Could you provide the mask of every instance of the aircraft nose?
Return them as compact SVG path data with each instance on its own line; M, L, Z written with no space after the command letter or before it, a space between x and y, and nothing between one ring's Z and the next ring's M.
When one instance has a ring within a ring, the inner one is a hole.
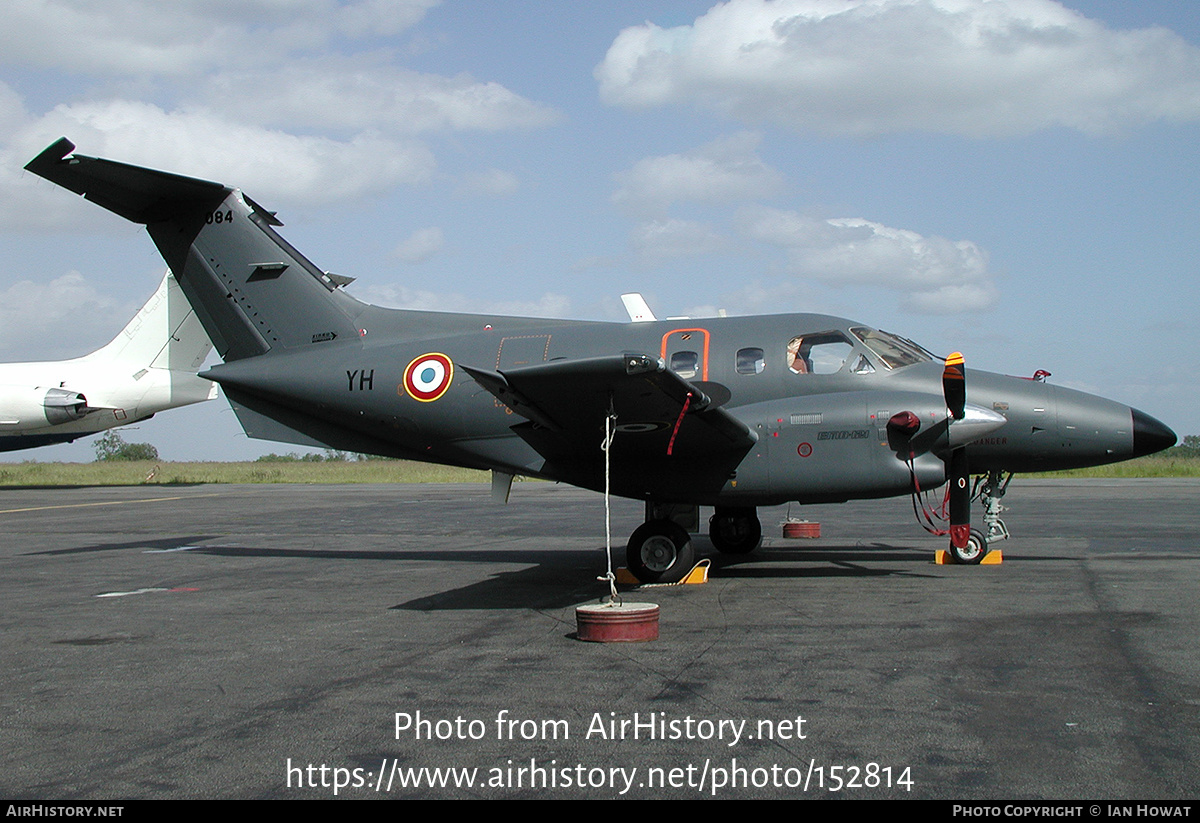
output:
M1132 409L1133 429L1133 456L1138 457L1155 453L1175 445L1177 438L1176 434L1168 427L1156 419L1136 409Z

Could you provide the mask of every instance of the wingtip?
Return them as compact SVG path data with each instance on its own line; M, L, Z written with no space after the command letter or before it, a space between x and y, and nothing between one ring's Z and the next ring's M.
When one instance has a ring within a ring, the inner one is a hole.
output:
M41 152L25 166L25 170L41 175L41 171L61 161L75 150L75 145L65 137L61 137Z

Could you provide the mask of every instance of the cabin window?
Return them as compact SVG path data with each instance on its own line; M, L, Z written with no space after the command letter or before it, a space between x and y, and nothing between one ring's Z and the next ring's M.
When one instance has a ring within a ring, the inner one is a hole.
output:
M736 360L736 371L740 374L754 374L763 373L765 366L764 350L761 348L743 348L737 351Z
M789 370L796 374L833 374L842 370L853 353L853 346L840 332L831 331L798 336L790 340L786 348L786 363Z
M699 356L697 352L684 350L672 353L670 361L670 369L676 373L682 378L687 379L691 379L695 377L697 373L699 364Z

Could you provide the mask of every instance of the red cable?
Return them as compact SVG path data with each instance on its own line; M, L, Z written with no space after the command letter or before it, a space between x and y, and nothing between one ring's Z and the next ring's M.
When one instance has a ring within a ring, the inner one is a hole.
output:
M667 453L668 457L672 455L673 447L677 434L683 419L689 407L692 393L688 392L679 416L677 420L668 445Z

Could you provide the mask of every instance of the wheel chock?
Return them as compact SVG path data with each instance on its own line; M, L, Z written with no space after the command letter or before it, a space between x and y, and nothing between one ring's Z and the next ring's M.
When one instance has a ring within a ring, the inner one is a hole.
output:
M978 565L1001 565L1003 561L1002 549L991 549L981 560ZM939 565L960 565L946 549L938 549L936 552L935 563Z
M636 578L626 567L619 567L616 572L616 579L618 583L628 585L638 585L642 582Z
M617 583L646 587L653 586L674 586L688 584L703 584L708 582L708 569L711 561L706 558L700 561L679 581L672 583L645 583L632 574L626 567L619 567L616 572Z

